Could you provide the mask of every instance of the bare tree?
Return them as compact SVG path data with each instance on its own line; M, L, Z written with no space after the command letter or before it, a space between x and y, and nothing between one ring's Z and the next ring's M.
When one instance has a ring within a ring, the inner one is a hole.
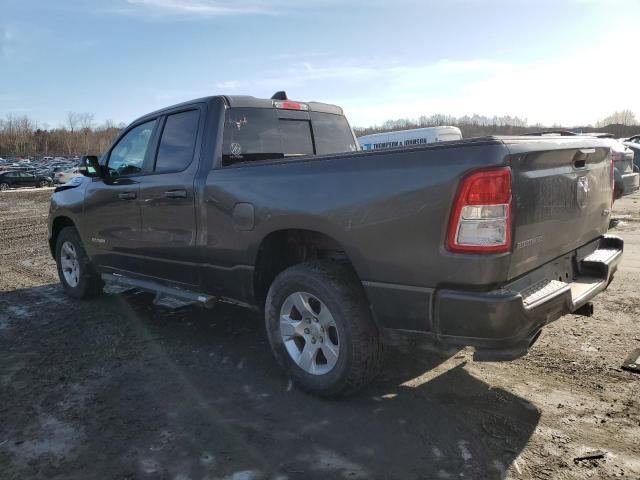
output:
M638 122L634 113L634 112L628 109L626 109L621 111L617 111L600 121L596 123L597 127L604 127L610 125L638 125Z
M67 116L66 118L68 127L71 133L74 133L76 129L78 122L78 114L70 111L71 112L67 112Z
M94 115L91 113L85 112L83 113L77 114L77 120L81 130L83 136L84 144L84 154L88 153L89 149L90 134L92 133L92 128L94 121Z

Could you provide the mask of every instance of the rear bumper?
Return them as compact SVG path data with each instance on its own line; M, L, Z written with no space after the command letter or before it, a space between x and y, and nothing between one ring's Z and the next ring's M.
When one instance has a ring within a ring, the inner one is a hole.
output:
M437 289L432 294L432 332L423 332L442 346L474 346L476 360L512 360L526 354L544 326L566 314L577 311L608 286L619 264L623 249L623 240L614 236L604 236L584 246L552 261L499 288L489 291L470 291L452 288ZM400 331L389 332L396 339Z

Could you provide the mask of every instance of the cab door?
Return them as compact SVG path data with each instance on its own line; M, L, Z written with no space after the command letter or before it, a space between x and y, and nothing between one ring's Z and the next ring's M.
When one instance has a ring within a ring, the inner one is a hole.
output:
M140 244L144 256L141 268L145 276L193 286L199 283L199 263L196 257L196 215L194 189L194 181L199 165L199 156L204 120L204 106L197 105L169 112L162 119L159 129L157 152L153 159L149 174L142 179L140 186L141 227Z
M85 245L95 263L101 267L115 271L136 273L140 271L140 236L141 222L139 193L141 181L147 173L146 166L154 151L153 147L157 128L157 118L132 126L103 158L105 175L101 178L92 178L85 192L84 218L82 235Z

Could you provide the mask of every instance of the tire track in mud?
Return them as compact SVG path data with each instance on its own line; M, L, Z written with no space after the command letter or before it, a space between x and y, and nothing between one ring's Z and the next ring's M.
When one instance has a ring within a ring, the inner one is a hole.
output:
M13 290L17 288L24 288L57 282L57 274L54 263L50 256L47 240L47 212L51 192L41 191L19 191L9 195L0 195L0 292Z

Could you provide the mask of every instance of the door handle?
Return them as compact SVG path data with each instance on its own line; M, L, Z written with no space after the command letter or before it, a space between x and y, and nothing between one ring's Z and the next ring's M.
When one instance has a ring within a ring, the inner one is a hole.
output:
M125 192L123 193L119 193L118 196L120 199L127 200L132 200L137 198L137 196L135 192Z
M187 198L187 194L186 190L171 190L165 192L164 195L167 198L175 198L173 199L182 198Z

